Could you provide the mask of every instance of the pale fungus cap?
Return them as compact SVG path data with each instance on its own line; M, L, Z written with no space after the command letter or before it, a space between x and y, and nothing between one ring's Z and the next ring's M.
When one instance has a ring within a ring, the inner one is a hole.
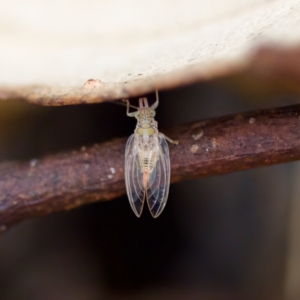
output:
M136 0L120 1L116 0L106 1L89 0L83 1L56 0L52 1L27 0L0 1L0 99L19 98L45 105L58 105L99 102L107 100L139 95L159 89L167 89L205 80L229 75L244 68L249 63L253 48L263 44L277 44L281 46L291 47L300 43L300 2L295 0L191 0L163 1L159 0L145 1Z

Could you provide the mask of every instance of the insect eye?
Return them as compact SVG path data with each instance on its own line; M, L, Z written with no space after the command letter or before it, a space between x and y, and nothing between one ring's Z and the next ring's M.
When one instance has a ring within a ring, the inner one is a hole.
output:
M155 110L151 110L151 116L154 117L156 113Z

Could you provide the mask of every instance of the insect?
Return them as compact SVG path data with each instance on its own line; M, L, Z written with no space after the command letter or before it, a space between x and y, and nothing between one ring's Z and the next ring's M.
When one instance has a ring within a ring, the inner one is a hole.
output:
M146 199L151 215L155 218L159 216L165 207L168 197L170 181L170 163L169 150L167 140L172 143L177 144L179 143L170 139L158 131L157 127L157 123L154 119L156 109L159 103L158 93L156 90L156 102L150 107L149 107L147 98L139 98L139 107L130 105L129 100L123 100L127 105L127 116L137 118L137 124L134 132L129 138L126 145L125 154L125 180L127 193L131 207L136 216L140 217ZM131 106L138 110L130 113L129 111Z

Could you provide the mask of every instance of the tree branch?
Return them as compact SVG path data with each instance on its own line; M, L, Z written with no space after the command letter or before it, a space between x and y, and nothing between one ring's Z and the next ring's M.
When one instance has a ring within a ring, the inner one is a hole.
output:
M122 138L67 153L63 153L27 162L8 162L0 164L0 231L4 231L9 227L25 219L41 216L64 210L72 209L91 202L111 200L125 193L123 160L124 156L126 138ZM300 104L288 107L251 112L211 119L177 126L164 133L173 138L179 140L179 146L170 145L170 152L172 171L171 178L172 182L188 179L205 177L286 162L300 159Z

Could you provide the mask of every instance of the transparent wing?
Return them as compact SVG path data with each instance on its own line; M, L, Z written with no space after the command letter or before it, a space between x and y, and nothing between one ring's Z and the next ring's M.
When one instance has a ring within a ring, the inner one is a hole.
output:
M166 204L169 192L170 178L170 165L169 150L167 142L163 134L159 133L158 139L159 143L157 147L157 161L155 166L150 175L146 192L147 201L149 209L153 217L155 218L159 216L163 210Z
M135 136L133 133L129 138L126 145L125 152L125 180L127 193L131 207L136 216L140 217L143 208L145 197L145 191L143 187L143 174L140 167L139 162L139 156L137 143L135 143Z

